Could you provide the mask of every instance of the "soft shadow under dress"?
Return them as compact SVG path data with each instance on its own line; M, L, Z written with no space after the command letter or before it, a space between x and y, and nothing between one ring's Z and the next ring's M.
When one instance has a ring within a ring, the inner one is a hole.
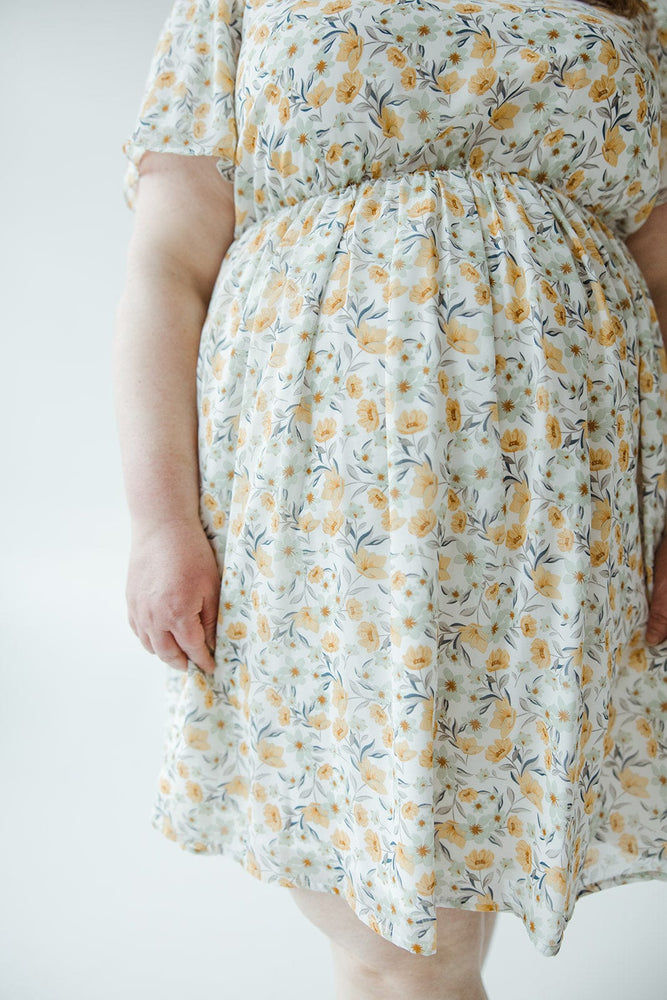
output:
M230 856L261 881L338 893L363 923L402 949L426 955L436 952L436 906L511 912L521 918L534 947L555 956L578 897L624 882L667 878L667 643L649 647L645 639L655 551L667 517L667 358L650 290L624 241L667 197L667 0L634 20L573 0L552 3L436 0L175 0L159 36L134 130L126 142L125 199L134 208L143 151L215 156L221 177L234 183L236 231L221 266L202 332L197 367L201 520L220 566L221 588L214 676L165 667L168 722L151 823L187 851Z

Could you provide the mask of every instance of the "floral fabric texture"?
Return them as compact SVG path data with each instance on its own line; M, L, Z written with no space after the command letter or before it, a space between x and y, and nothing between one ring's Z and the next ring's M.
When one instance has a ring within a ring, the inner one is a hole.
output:
M144 150L214 156L222 179L233 183L236 220L202 330L196 373L202 522L222 573L214 674L165 668L168 721L152 816L154 828L190 852L228 855L263 882L338 893L364 924L401 948L426 956L437 951L436 906L513 912L540 954L557 955L577 898L610 886L667 876L667 645L645 641L654 555L667 517L667 357L651 293L625 241L667 197L667 0L634 20L581 2L386 0L175 0L159 36L134 132L126 141L125 199L134 208Z

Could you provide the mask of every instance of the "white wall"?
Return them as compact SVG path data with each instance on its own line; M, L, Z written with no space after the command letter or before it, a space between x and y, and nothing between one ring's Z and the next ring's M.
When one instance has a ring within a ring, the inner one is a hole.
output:
M122 142L134 122L153 45L170 3L166 0L115 0L111 3L40 0L0 5L0 79L2 99L2 255L0 278L4 344L0 386L3 467L0 699L0 999L12 1000L173 1000L204 995L228 1000L334 998L328 943L298 910L285 889L261 884L228 859L188 855L149 827L148 816L159 764L163 722L163 663L145 652L125 621L124 587L129 535L112 404L110 345L132 215L121 200ZM532 949L519 918L501 913L487 967L489 1000L533 1000L558 1000L566 994L587 1000L651 1000L667 995L664 921L667 885L655 882L618 887L580 900L559 956L546 959Z

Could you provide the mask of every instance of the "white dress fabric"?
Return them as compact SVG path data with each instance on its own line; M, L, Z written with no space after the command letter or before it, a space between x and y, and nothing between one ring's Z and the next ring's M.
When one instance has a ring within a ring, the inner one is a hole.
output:
M649 289L625 242L667 198L667 1L656 0L635 20L573 0L552 3L436 0L266 0L175 0L159 36L134 130L126 141L125 198L135 207L144 150L214 156L222 179L234 184L235 238L224 256L203 327L196 370L202 522L222 573L214 675L165 669L168 723L152 818L155 828L189 852L229 855L260 880L341 895L363 923L401 948L426 956L437 951L436 906L517 914L539 953L557 955L577 898L615 884L667 877L667 644L649 646L644 634L653 583L653 557L667 516L667 355Z

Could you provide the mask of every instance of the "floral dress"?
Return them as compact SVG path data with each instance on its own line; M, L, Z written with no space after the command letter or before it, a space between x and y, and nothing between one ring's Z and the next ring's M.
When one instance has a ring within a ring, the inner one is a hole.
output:
M163 763L157 781L151 824L188 852L228 855L263 882L336 893L370 929L404 950L425 955L436 953L436 907L514 913L541 955L556 955L578 897L615 885L667 876L667 645L645 641L654 554L667 517L667 358L651 292L625 242L667 198L667 0L632 19L578 1L478 0L175 0L158 39L134 130L125 143L124 199L134 209L143 151L214 156L221 179L234 183L235 223L203 324L196 370L202 522L222 573L214 674L165 668L167 716Z

